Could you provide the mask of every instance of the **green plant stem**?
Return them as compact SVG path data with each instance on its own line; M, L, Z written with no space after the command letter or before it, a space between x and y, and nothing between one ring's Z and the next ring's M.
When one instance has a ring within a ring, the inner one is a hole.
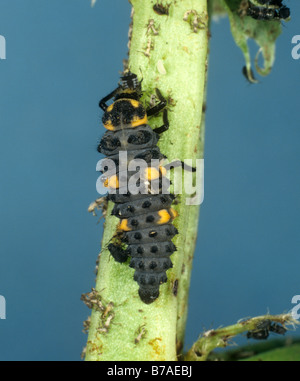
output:
M178 250L170 257L174 267L167 272L168 282L160 287L160 297L150 305L142 303L138 295L138 285L133 279L134 270L128 267L128 263L122 264L115 262L106 248L109 241L115 233L118 220L109 214L113 205L108 206L102 245L103 250L101 254L96 284L95 302L92 312L86 351L86 360L176 360L183 344L186 319L189 284L194 249L196 240L199 205L186 205L186 201L190 196L183 192L178 198L178 203L175 207L179 215L174 222L180 233L173 240ZM175 159L183 160L192 158L194 166L197 158L203 158L204 132L203 106L205 102L205 91L207 64L208 33L207 0L169 1L169 15L160 15L154 12L153 5L157 2L148 0L131 0L134 9L132 31L129 54L129 69L140 77L144 93L142 101L149 103L150 96L155 93L155 88L159 88L162 94L169 99L169 114L170 128L162 136L159 142L160 149L170 162ZM161 117L152 117L149 122L152 128L162 124ZM177 283L178 291L174 291Z

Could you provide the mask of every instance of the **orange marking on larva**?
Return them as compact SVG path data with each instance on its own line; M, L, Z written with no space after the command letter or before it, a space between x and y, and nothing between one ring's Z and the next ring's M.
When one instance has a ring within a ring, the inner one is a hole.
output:
M105 128L112 131L116 129L115 128L110 120L108 120L104 125Z
M132 106L136 108L140 106L140 102L136 101L138 100L130 99L130 102Z
M159 171L154 167L147 167L145 171L145 176L147 180L151 181L156 179L159 178Z
M171 218L171 216L167 210L165 209L161 209L163 210L158 211L158 216L159 214L160 218L157 222L157 224L164 224L169 222Z
M107 107L106 111L108 112L112 111L112 110L114 106L114 104L111 104L111 105Z
M144 124L147 124L148 120L147 121L147 116L145 113L145 115L142 119L137 116L134 116L132 120L131 125L132 127L136 127Z
M129 231L132 229L128 227L128 219L123 219L119 224L119 230L125 231Z
M119 188L119 181L117 175L114 175L109 178L105 180L104 185L106 187L112 188L115 189Z
M159 167L160 171L160 172L162 176L166 176L167 172L166 168L162 166Z

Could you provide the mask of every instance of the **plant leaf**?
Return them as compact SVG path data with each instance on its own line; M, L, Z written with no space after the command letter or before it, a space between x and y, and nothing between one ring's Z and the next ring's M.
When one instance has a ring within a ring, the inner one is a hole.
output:
M272 68L275 58L275 46L276 40L281 33L281 23L277 20L272 21L256 20L246 14L248 3L243 0L221 0L228 14L232 35L236 43L241 49L245 59L245 64L248 81L255 83L258 82L253 76L251 66L251 57L249 48L247 42L249 38L253 39L259 46L255 59L255 66L256 70L260 75L265 76L269 74ZM263 60L263 66L259 66L258 62L260 54L262 54Z
M300 343L296 344L293 344L293 345L275 349L261 353L243 360L241 361L300 361Z

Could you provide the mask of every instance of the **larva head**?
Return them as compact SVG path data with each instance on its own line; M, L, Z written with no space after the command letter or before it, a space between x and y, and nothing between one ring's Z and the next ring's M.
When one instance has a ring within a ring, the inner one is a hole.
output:
M133 91L140 91L141 89L141 83L138 79L136 74L132 73L129 71L128 71L123 74L125 75L121 77L121 80L120 85L123 90L129 89Z
M130 71L126 71L122 77L121 78L119 84L119 90L115 97L115 100L120 99L127 98L132 99L139 100L141 96L141 81L138 80L137 75L133 73Z

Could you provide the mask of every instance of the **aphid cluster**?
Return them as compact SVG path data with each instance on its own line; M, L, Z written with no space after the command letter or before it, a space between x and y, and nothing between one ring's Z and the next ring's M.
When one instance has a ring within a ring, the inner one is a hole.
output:
M114 162L116 167L116 174L110 176L104 164L102 172L103 185L108 189L107 200L115 203L112 214L120 219L116 235L108 246L110 253L117 262L125 262L131 256L130 267L135 268L134 279L139 284L139 294L142 301L148 304L153 302L159 295L159 286L167 281L166 271L173 266L169 256L177 249L171 240L178 232L172 223L177 214L171 206L175 196L168 193L163 194L162 189L171 184L166 176L166 169L161 166L157 167L151 166L151 160L156 159L161 161L164 157L157 145L159 134L167 130L169 126L166 109L167 102L157 88L156 92L159 102L146 110L140 101L141 95L141 83L135 74L128 72L121 78L119 86L99 102L99 106L104 112L102 119L106 131L98 147L98 151ZM127 170L129 162L133 160L141 159L148 164L144 172L144 182L138 184L144 187L145 192L134 194L130 190L124 191L124 187L129 190L129 179L135 176L137 172ZM148 123L148 117L157 114L163 110L163 125L155 129L151 128ZM127 162L119 163L120 151L126 151L127 157ZM154 195L151 191L153 183L157 184L158 191ZM125 168L126 180L121 185L123 173L121 167ZM107 102L112 99L113 103L108 106Z
M249 0L249 7L247 10L247 15L257 20L264 20L268 21L275 20L287 20L290 16L290 9L282 4L283 0Z
M96 290L93 287L91 293L86 293L81 295L81 300L90 308L100 312L101 314L101 327L98 328L98 331L102 333L107 333L112 320L114 319L115 315L112 311L114 306L112 302L107 303L109 304L104 304L101 297L100 293ZM84 333L88 333L90 326L90 317L85 321L83 323L84 328L83 331Z

